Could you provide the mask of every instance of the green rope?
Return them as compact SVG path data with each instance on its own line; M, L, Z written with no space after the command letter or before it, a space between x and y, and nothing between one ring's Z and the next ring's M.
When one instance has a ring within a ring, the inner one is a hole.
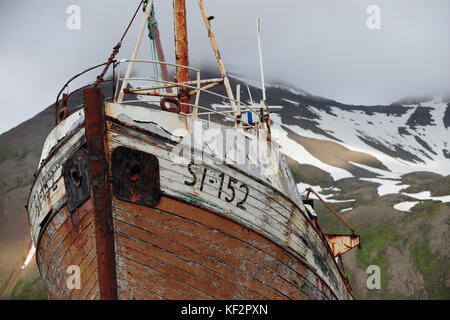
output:
M155 40L154 29L158 29L158 24L155 17L155 12L154 5L152 5L151 14L149 19L148 20L149 37L151 40ZM148 0L145 1L148 2Z
M157 52L155 40L155 30L158 30L158 24L155 15L155 11L153 3L152 5L151 12L150 16L148 20L148 28L149 32L148 35L150 42L150 48L152 59L152 60L159 61L159 58ZM161 71L157 64L153 64L153 71L155 76L158 80L162 80L162 76ZM148 4L148 0L145 0L144 11L146 10Z

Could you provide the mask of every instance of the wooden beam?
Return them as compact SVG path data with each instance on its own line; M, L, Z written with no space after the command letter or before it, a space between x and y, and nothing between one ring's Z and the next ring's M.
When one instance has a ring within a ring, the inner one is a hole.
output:
M85 123L85 132L87 145L89 165L89 171L91 187L91 200L93 204L95 215L95 231L100 299L105 300L113 300L117 299L117 284L115 264L114 231L112 216L112 203L111 188L108 177L109 170L108 159L108 150L106 138L105 109L105 99L99 88L90 88L84 90L83 95L84 101Z
M198 0L198 2L203 19L208 32L209 37L215 54L216 59L221 75L224 80L224 84L226 91L227 95L229 99L235 120L235 124L238 128L238 125L236 111L236 105L234 99L233 92L228 78L226 72L217 44L216 40L211 27L210 20L208 20L203 2L203 0Z

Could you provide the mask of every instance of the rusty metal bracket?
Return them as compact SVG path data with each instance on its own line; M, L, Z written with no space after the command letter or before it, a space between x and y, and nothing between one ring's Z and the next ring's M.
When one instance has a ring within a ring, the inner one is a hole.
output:
M304 202L305 206L312 217L312 221L314 225L318 228L317 221L317 216L313 208L313 202L309 199L310 193L315 194L318 198L339 220L351 231L351 235L331 234L327 234L323 235L321 231L320 232L326 239L334 257L338 257L355 247L361 248L360 239L360 235L356 235L354 229L352 229L334 209L329 205L325 201L320 195L311 188L306 189L307 192L306 199Z
M113 188L115 196L122 200L139 204L154 208L159 202L161 197L159 163L156 156L143 152L125 147L118 147L113 151L112 160L112 166Z
M84 90L83 97L84 101L85 123L85 132L87 145L91 186L91 199L95 213L95 231L100 299L105 300L117 299L117 283L115 261L114 229L112 215L112 200L111 189L108 174L109 170L108 155L109 153L106 139L105 106L105 99L99 88L89 88Z
M355 233L354 229L349 226L343 219L329 204L325 202L319 194L311 188L310 187L306 189L307 193L306 198L308 201L310 193L312 193L317 196L317 197L339 220L350 230L352 234L356 234Z
M340 256L346 252L358 246L361 250L360 238L360 237L361 236L352 234L353 235L342 235L330 234L326 234L325 236L333 252L334 257L336 257Z
M81 148L76 152L66 162L63 167L63 174L66 194L67 208L71 214L76 209L90 197L91 189L89 173L89 165L87 156L87 152L85 148Z
M54 106L56 106L55 113L55 125L57 125L60 123L69 116L69 110L67 102L68 97L70 97L66 94L63 94L63 97L61 107L58 103Z

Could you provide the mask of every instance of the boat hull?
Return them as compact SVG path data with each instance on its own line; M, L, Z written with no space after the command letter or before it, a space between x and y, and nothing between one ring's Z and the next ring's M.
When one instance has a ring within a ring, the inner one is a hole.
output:
M164 195L156 208L149 208L113 198L113 208L117 293L119 299L323 299L337 299L329 287L309 267L287 251L261 235L217 213ZM54 216L42 234L37 251L37 262L50 299L99 299L98 274L95 235L95 219L92 204L89 199L71 215L65 206ZM67 285L68 276L66 272L72 264L80 267L80 289L70 289Z
M165 129L152 122L135 122L123 106L106 104L102 134L105 166L107 171L105 179L93 172L93 162L102 158L92 156L89 133L89 120L82 117L62 136L56 139L54 146L46 150L30 194L28 208L39 268L50 299L354 299L347 280L338 266L327 242L316 225L311 222L296 198L274 187L277 181L265 181L235 166L210 162L183 164L174 162L171 153L175 143L169 126L180 127L181 115L171 115L164 121L168 124ZM143 173L152 177L148 182L152 187L146 189L136 182L127 161L143 163L145 168L138 172L136 179ZM74 274L70 272L74 266L79 270L79 287L73 288ZM87 171L74 177L73 168ZM167 112L153 114L153 119L166 116ZM112 245L110 254L107 244L110 240ZM106 202L107 211L100 208ZM153 164L145 167L145 162Z
M278 246L255 232L206 209L197 207L168 197L162 197L160 204L153 209L115 200L113 212L115 229L118 293L119 299L334 299L333 295L327 287L307 266Z

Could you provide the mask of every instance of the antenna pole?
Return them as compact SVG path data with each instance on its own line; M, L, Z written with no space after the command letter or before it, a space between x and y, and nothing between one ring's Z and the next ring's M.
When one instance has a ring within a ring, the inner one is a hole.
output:
M236 122L238 126L240 126L242 114L241 113L241 100L240 96L241 92L241 87L239 83L236 88L236 92L237 108L237 120Z
M270 112L266 99L266 94L264 74L263 61L262 57L261 34L261 23L259 18L257 18L257 28L258 42L259 58L261 75L262 91L263 98L262 98L260 110L261 116L261 125L263 132L264 130L264 121L266 122L267 126L267 139L270 143L271 139L270 114ZM266 106L267 111L265 115L264 112L263 106Z
M175 45L175 50L176 64L184 66L189 66L188 45L187 30L186 7L186 0L173 0L174 13ZM188 87L179 87L179 91L181 106L181 112L188 114L192 113L190 105L191 100L188 94ZM176 82L181 83L190 81L189 69L177 67L176 76Z
M262 91L263 99L264 103L266 102L266 98L265 81L264 76L263 61L262 56L261 37L261 25L260 20L261 19L257 18L257 29L258 41L259 59L261 75Z
M202 0L198 0L198 2L203 19L208 32L208 35L211 41L212 46L215 54L216 59L221 75L224 80L224 84L228 98L229 98L230 103L235 120L236 127L239 127L238 120L237 122L236 106L232 89L222 60L220 54L215 37L212 30L210 22L206 14L204 5Z
M131 57L131 60L135 59L137 55L146 26L151 13L151 9L154 1L150 0L148 4L147 5L138 36L135 42ZM124 93L124 89L127 88L128 84L128 80L124 80L119 94L118 101L116 102L120 103L123 101ZM125 79L129 79L131 76L132 71L134 63L132 62L133 61L129 62L125 77Z

